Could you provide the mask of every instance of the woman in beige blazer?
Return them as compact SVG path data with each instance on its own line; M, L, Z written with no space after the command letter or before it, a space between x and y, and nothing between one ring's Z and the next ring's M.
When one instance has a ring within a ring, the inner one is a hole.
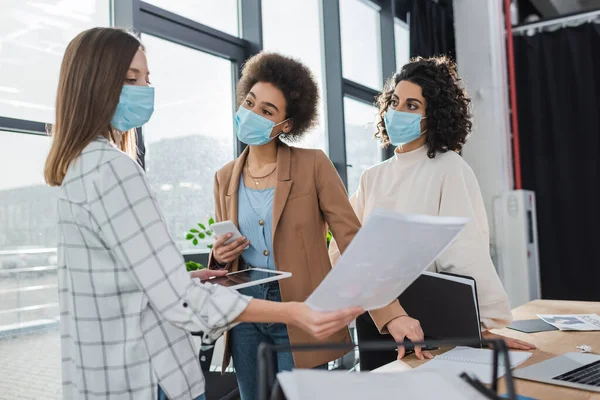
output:
M222 244L229 237L219 237L215 243L209 264L211 268L222 267L233 271L249 266L275 269L292 273L293 277L243 292L253 297L281 301L304 301L319 284L331 269L327 246L326 235L329 226L342 253L359 229L360 224L349 202L346 190L332 163L322 151L290 147L280 139L290 142L298 139L315 124L317 119L318 89L310 70L299 61L273 53L262 53L246 61L237 90L241 105L236 115L236 131L238 138L248 146L240 156L217 172L215 178L216 221L231 220L245 237L229 245ZM318 343L315 339L292 326L280 324L240 324L228 333L224 364L228 364L232 354L241 393L243 400L256 398L256 369L258 345L263 342L280 343ZM327 363L343 355L345 351L327 351L323 352L302 352L278 355L278 369L326 367ZM323 341L327 342L351 342L348 330L344 328ZM378 324L386 325L394 311L385 309L374 314Z

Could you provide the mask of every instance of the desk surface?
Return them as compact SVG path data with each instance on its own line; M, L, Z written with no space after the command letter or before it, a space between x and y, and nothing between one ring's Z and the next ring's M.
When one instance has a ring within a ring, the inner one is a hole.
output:
M565 353L577 351L576 346L586 344L591 346L595 354L600 353L600 332L578 332L552 331L527 334L506 328L499 330L494 330L495 333L529 342L537 346L537 350L533 351L533 356L519 368L525 367ZM537 300L521 306L513 310L514 320L524 320L537 318L536 314L575 314L600 313L600 302L592 302L558 301L546 300ZM538 399L560 400L568 399L600 400L600 394L591 392L523 380L515 379L517 394ZM414 368L424 363L412 355L405 359L406 364ZM499 388L501 394L507 392L502 379ZM433 354L440 354L444 350L433 352Z

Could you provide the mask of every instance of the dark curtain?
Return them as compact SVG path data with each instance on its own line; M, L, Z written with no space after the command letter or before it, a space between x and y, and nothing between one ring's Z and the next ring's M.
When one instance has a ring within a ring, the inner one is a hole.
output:
M542 295L545 298L599 301L600 297L600 243L595 229L599 227L598 164L600 148L600 26L596 24L585 24L577 27L560 29L556 31L539 33L532 36L515 36L515 53L522 174L524 188L536 191Z
M409 17L410 41L410 53L411 57L421 56L428 57L439 55L447 55L455 60L455 43L453 17L452 1L441 1L435 2L432 0L412 0Z

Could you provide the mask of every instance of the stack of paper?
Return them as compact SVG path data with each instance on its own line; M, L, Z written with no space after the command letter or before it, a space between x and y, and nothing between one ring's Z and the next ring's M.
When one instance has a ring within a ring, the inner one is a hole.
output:
M424 371L428 370L449 372L457 376L464 372L475 376L483 383L488 384L492 384L493 362L493 351L488 349L480 349L465 347L456 347L456 348L436 357L432 360L419 367L418 370ZM510 369L516 368L532 356L531 352L509 351ZM506 374L506 366L504 362L504 358L500 354L499 361L498 379Z
M374 374L370 373L353 373L333 371L305 370L300 369L289 372L281 372L277 376L282 389L288 400L325 400L338 399L353 400L376 399L409 399L438 400L442 398L446 400L478 400L486 398L459 377L436 371L411 371L399 374L393 373Z

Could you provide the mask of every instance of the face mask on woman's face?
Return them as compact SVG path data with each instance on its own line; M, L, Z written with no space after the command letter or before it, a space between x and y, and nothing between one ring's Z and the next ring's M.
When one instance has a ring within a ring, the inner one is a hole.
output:
M395 146L400 146L418 139L422 135L420 123L422 119L426 119L421 114L398 111L389 108L384 117L384 121L387 133L391 143Z
M277 124L253 112L245 107L240 106L235 115L235 126L238 139L244 144L257 146L267 144L272 140L271 133L273 128L289 120L287 119ZM282 132L275 136L275 137L282 133Z
M124 85L120 97L115 113L111 121L111 125L117 130L123 132L142 126L150 120L154 110L154 88L149 86Z

